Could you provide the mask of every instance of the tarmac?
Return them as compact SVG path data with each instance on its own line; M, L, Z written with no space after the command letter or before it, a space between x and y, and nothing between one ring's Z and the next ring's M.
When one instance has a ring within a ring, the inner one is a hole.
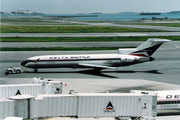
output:
M39 69L37 73L33 73L33 69L31 69L20 66L20 62L21 62L32 56L47 55L52 54L50 55L71 54L106 54L117 53L117 49L116 51L49 51L29 52L25 51L17 52L0 52L0 74L1 78L0 80L0 84L9 84L28 83L32 80L25 80L30 78L37 77L52 78L52 79L56 78L71 86L70 88L64 91L69 92L69 89L73 89L78 92L129 92L130 89L135 89L156 90L179 89L180 84L179 80L180 66L179 67L180 61L180 42L170 42L165 44L164 44L154 53L152 57L154 57L155 61L139 64L127 67L120 67L119 69L115 70L108 69L104 70L100 73L93 72L91 69L73 69L69 68L47 69ZM21 67L23 71L29 71L20 74L4 75L4 68L9 66L14 66Z

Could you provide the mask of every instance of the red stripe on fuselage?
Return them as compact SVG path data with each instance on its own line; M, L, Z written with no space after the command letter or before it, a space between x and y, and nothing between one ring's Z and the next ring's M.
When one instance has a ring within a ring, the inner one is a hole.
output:
M134 56L136 56L147 57L149 57L144 54L128 54Z

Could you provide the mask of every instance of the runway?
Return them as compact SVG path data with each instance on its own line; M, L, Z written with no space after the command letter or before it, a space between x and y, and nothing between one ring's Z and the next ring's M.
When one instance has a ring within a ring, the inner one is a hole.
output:
M125 25L121 24L107 23L93 23L79 22L73 22L71 23L81 24L93 26L108 26L123 27L133 28L146 29L160 30L171 31L180 31L180 28L178 27L173 27L161 26L157 26L143 25Z
M140 36L179 36L180 32L129 32L131 33L127 32L129 33L1 33L0 37L123 37Z
M71 47L69 48L86 47L92 47L90 48L95 47L118 47L122 48L123 47L127 47L132 48L137 46L141 44L143 42L50 42L52 43L46 42L3 42L0 44L0 48L1 47L5 48L3 47L19 48L25 47L32 48L30 47L34 48L49 47L47 48L52 47L62 47L66 48Z
M128 48L134 48L141 44L143 42L1 42L0 47L5 48L5 47L18 48L26 47L30 48L34 48L49 47L47 48L52 47L61 47L68 48L68 47L72 48L91 47L114 47L125 48L123 47ZM172 47L176 47L180 42L178 41L174 41L167 44L171 45Z

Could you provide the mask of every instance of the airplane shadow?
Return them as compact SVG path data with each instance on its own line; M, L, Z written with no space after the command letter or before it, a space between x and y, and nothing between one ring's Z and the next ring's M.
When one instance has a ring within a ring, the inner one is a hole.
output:
M160 72L157 71L159 70L150 70L148 71L116 71L116 73L146 73L159 74L164 74Z
M40 73L47 73L45 74L51 73L49 74L56 73L63 73L61 74L65 73L63 74L74 73L85 74L90 75L103 77L110 78L120 78L115 76L109 75L106 74L110 73L119 73L117 74L124 73L122 74L127 73L143 73L158 74L164 74L160 72L157 71L159 70L155 70L143 71L138 71L128 70L124 71L126 70L111 71L94 71L94 69L89 69L91 70L87 70L75 71L62 71L54 72L56 71L44 72L37 72Z
M91 75L104 77L111 78L118 78L120 77L110 76L112 75L102 74L105 72L101 71L103 72L99 71L99 72L92 70L86 70L84 71L85 70L77 72L83 74L87 74Z

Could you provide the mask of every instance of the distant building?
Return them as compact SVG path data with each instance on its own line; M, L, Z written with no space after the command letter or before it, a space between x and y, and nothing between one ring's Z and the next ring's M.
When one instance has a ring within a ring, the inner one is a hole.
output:
M31 14L30 11L31 10L13 10L12 9L11 14Z

